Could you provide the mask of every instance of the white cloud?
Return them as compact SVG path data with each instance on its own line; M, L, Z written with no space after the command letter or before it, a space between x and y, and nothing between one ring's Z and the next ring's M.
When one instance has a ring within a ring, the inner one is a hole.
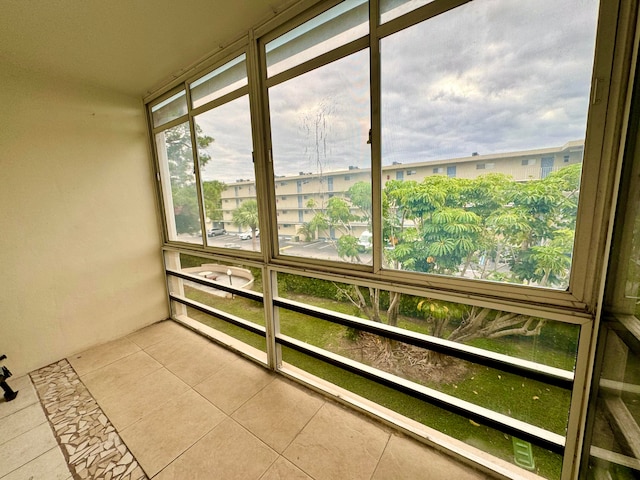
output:
M488 153L556 146L584 137L589 92L598 0L478 0L382 39L382 73L383 163L420 161L468 156L473 152ZM370 147L366 143L370 126L368 49L270 88L269 93L275 174L280 175L296 174L301 171L317 171L319 157L325 170L370 165ZM240 178L254 178L247 103L236 100L233 107L223 106L200 116L198 121L215 141L210 149L213 158L206 167L204 177L230 181Z
M253 165L251 127L248 96L244 96L204 113L196 117L196 124L202 128L203 134L211 136L214 140L207 149L211 158L201 173L205 180L217 180L230 183L238 179L255 179Z

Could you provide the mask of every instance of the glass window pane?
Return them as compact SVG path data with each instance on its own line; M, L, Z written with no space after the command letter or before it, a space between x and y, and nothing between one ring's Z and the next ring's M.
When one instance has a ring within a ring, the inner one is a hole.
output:
M225 286L229 285L247 290L262 292L262 269L233 262L214 260L176 252L165 252L165 263L167 268L207 279ZM168 285L170 293L175 296L192 300L228 314L245 320L255 325L265 326L264 308L261 302L239 296L210 286L168 275ZM175 316L185 315L190 318L243 342L263 352L266 352L266 340L262 336L227 321L174 301L172 307Z
M371 264L371 164L368 134L370 126L369 89L368 84L369 72L368 51L364 50L270 88L269 93L278 232L280 252L285 255L367 264Z
M433 2L435 0L380 0L380 23L384 23L401 16L420 7Z
M153 121L154 127L158 127L187 114L187 105L185 91L183 90L163 101L151 107Z
M191 98L194 109L220 97L236 90L248 84L246 66L246 55L244 54L220 67L190 84Z
M278 296L335 312L378 322L417 333L429 335L461 343L497 353L568 371L574 371L580 327L546 319L421 297L370 287L357 287L353 285L297 275L278 273ZM311 344L315 342L303 338Z
M349 328L280 308L279 316L282 333L337 354L413 382L561 435L566 431L571 395L570 391L502 371L480 366L445 355L440 354L405 343L386 339L380 336Z
M630 214L630 222L634 226L627 228L630 230L631 242L627 267L627 272L624 292L624 296L626 300L626 311L634 314L636 318L640 318L640 188L635 193L635 198L629 211L636 213L635 218Z
M156 145L158 155L166 220L169 240L202 244L202 236L199 205L197 195L193 155L189 125L188 123L183 123L156 134Z
M415 332L462 343L481 349L535 362L571 372L575 366L579 327L549 320L386 291L290 274L277 273L278 297ZM562 436L566 433L571 394L569 390L496 369L483 366L351 328L279 307L277 317L280 333L311 345L515 419L529 423ZM283 360L428 426L469 443L519 466L524 459L516 457L513 437L449 413L387 387L383 387L319 360L283 347ZM540 448L525 444L530 450L529 467L545 478L559 478L562 465L561 456Z
M368 0L347 0L266 44L267 71L268 78L275 75L368 34Z
M640 346L640 340L635 333L640 327L640 320L633 316L629 316L622 322L616 318L604 324L603 332L600 336L601 348L604 353L601 374L598 380L598 395L595 407L591 413L594 425L590 449L590 469L604 476L595 478L636 478L640 469L640 453L634 440L640 433L640 359L637 353ZM629 475L621 465L635 467L635 475ZM620 468L620 476L615 475Z
M285 368L290 365L323 379L359 396L426 426L457 439L522 468L533 471L542 478L559 480L562 468L562 456L543 448L538 447L454 413L375 382L287 347L282 347L282 358ZM527 450L527 455L514 456L516 442Z
M168 268L182 272L202 276L208 279L220 282L224 284L261 293L263 292L262 281L262 269L233 262L218 260L214 260L198 256L180 253L176 262L170 262L168 258L165 261ZM259 325L264 325L263 313L258 314L260 315L243 317ZM228 278L229 269L231 269L231 279Z
M590 455L589 466L590 478L604 478L627 479L638 478L640 471L640 449L637 440L640 436L640 181L640 157L638 153L638 120L631 122L621 178L621 188L618 200L614 228L610 267L607 272L605 314L598 345L601 362L600 371L596 373L597 385L595 406L590 413L593 425L593 433L588 446ZM638 94L637 76L631 118L637 118Z
M246 95L195 117L195 122L203 137L211 139L199 157L203 187L204 205L207 224L207 242L209 246L257 251L260 250L258 211L254 169L249 100Z
M539 1L490 0L470 3L384 38L381 43L382 59L382 144L384 212L385 265L389 268L563 289L567 289L571 264L595 38L598 2L581 0Z

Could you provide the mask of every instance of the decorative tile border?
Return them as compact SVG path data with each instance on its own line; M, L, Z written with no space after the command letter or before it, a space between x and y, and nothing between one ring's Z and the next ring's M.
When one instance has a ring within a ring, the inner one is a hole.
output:
M75 480L83 479L100 480L147 480L147 477L116 431L67 360L63 360L35 371L30 374L57 440L60 445Z

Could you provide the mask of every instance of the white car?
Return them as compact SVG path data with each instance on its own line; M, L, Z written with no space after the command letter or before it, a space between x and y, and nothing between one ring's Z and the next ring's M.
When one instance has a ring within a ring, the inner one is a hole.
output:
M357 245L359 250L363 252L366 251L370 250L372 247L372 233L367 230L366 230L359 237Z
M252 231L250 230L246 232L244 232L238 235L239 239L244 240L248 240L252 238ZM256 230L256 238L259 237L259 230Z

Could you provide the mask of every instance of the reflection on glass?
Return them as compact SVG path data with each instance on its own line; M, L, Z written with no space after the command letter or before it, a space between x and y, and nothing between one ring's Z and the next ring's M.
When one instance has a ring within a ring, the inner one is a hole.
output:
M207 244L210 246L258 251L260 250L258 213L252 150L251 124L248 95L246 95L194 117L201 137L212 139L199 157L203 187L204 207L207 224Z
M380 0L380 23L384 23L401 16L420 7L433 2L435 0Z
M386 266L390 268L562 289L566 289L569 281L593 57L598 2L578 0L542 1L493 0L469 3L382 39L382 152L385 205L383 222Z
M190 84L191 96L193 108L196 108L206 103L221 97L226 94L234 91L248 84L246 68L246 55L244 54L218 68Z
M183 123L156 134L156 142L162 185L162 189L169 240L202 244L202 237L200 215L200 210L197 197L193 154L189 127L189 123ZM198 143L203 144L210 140L202 136Z
M612 258L613 267L608 270L606 320L601 330L599 345L602 364L598 380L596 405L592 412L593 431L589 451L589 478L637 479L640 474L640 445L637 440L640 435L640 185L637 180L640 169L640 158L637 154L637 122L633 122L629 135L630 141L622 174L621 193L616 214ZM637 84L633 105L637 105ZM636 116L632 111L631 118Z
M270 42L266 45L267 71L268 78L275 75L368 34L368 0L345 0L343 2Z
M278 233L280 253L288 255L365 264L371 264L371 164L368 140L370 121L368 78L369 74L368 49L339 60L270 88L269 94Z
M153 121L154 127L158 127L187 114L187 105L185 91L183 90L163 101L151 107Z

